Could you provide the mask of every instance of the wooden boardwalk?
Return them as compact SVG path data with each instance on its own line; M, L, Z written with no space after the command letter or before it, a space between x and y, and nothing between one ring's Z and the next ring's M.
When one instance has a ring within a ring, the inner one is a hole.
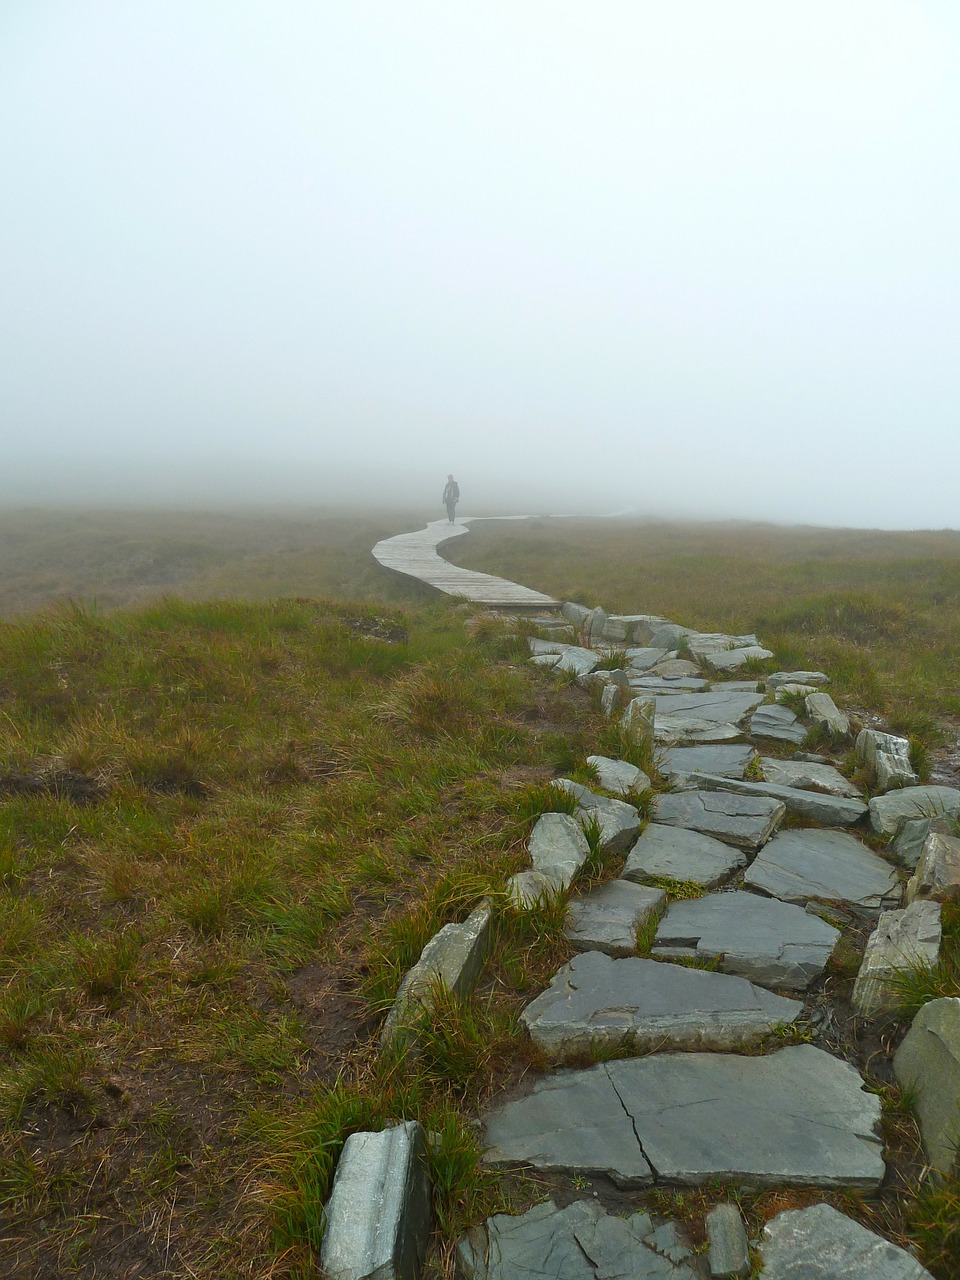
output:
M492 518L505 520L511 517L477 517L457 520L452 526L446 519L431 522L425 529L383 540L373 548L372 555L383 567L416 579L446 594L489 607L515 612L557 610L561 602L522 585L491 575L451 565L437 553L437 548L454 538L466 534L471 520Z

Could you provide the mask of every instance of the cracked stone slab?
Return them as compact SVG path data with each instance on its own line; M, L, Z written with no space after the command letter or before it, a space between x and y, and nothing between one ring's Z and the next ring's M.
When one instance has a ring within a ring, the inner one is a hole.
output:
M733 724L738 725L764 701L764 695L759 693L715 691L708 692L661 696L656 698L656 710L658 718L661 714L672 715L686 715L720 724Z
M895 787L916 785L919 780L910 762L910 745L908 739L865 728L857 737L855 747L857 760L865 767L868 777L877 791L885 792Z
M641 822L638 810L625 802L595 794L586 787L569 779L556 779L556 785L574 796L578 803L577 816L580 821L595 819L600 823L600 849L606 853L626 852L639 832Z
M912 1095L914 1112L918 1120L924 1147L931 1165L941 1173L949 1173L955 1166L960 1138L960 998L944 997L930 1001L921 1007L894 1058L894 1070L898 1083Z
M655 718L654 740L657 744L669 746L684 744L688 745L714 743L739 742L745 738L744 732L737 724L720 722L685 713L673 715L660 712Z
M799 1185L877 1189L885 1171L879 1135L880 1103L852 1066L811 1045L801 1045L763 1056L692 1053L663 1053L576 1070L559 1070L537 1080L529 1094L489 1111L485 1122L486 1162L493 1165L528 1163L539 1169L608 1176L620 1187L644 1186L654 1179L693 1186L716 1179L754 1187Z
M805 705L808 718L816 725L821 725L833 738L845 738L849 736L851 729L849 718L838 708L830 695L822 692L806 695Z
M897 991L891 984L903 970L933 969L938 961L942 934L939 902L919 901L905 908L882 913L876 929L869 937L851 998L853 1005L862 1016L869 1016L894 1009L897 1004Z
M793 711L786 707L773 704L766 704L757 709L750 721L750 731L754 737L765 738L777 741L785 741L800 745L805 741L808 730Z
M757 638L755 634L736 636L720 633L711 633L689 632L685 638L687 647L692 657L700 659L711 657L721 653L733 651L745 647L758 646Z
M783 901L803 904L815 900L849 903L873 911L899 906L902 890L896 869L854 837L844 832L811 828L786 831L774 836L759 853L744 877L744 884Z
M709 888L719 885L745 866L747 859L743 851L696 831L650 822L627 856L622 878L637 881L652 877L691 882Z
M555 813L544 813L537 821L528 840L528 849L534 869L567 887L571 884L582 869L589 855L589 846L580 825L575 818L567 814Z
M828 763L791 760L783 760L767 757L760 757L760 764L765 782L801 790L811 790L826 795L863 800L863 795L859 788L842 774L838 769ZM719 773L719 770L705 770L705 772Z
M354 1133L345 1142L324 1214L326 1225L320 1257L323 1274L334 1280L364 1280L375 1275L380 1280L416 1280L423 1268L431 1227L431 1195L426 1169L426 1148L424 1131L414 1120L381 1131Z
M941 830L931 829L924 840L915 870L907 885L906 898L908 903L924 899L933 899L939 901L955 900L960 898L960 838ZM930 826L941 827L946 824L938 822Z
M802 990L820 976L840 935L837 929L798 906L740 891L707 895L701 899L673 902L658 927L653 956L718 960L721 971L733 973L764 986Z
M773 994L738 977L639 958L613 959L597 951L576 956L555 975L547 989L526 1007L520 1016L534 1043L554 1061L569 1061L593 1052L622 1049L637 1053L668 1049L709 1050L737 1050L755 1044L778 1025L794 1022L802 1012L802 1003Z
M869 802L870 824L876 834L889 837L896 835L903 820L925 817L938 818L952 818L960 814L960 790L948 786L926 785L913 787L906 787L873 797Z
M760 1247L763 1264L763 1280L934 1280L930 1272L908 1253L824 1202L799 1210L784 1210L765 1225Z
M701 678L676 676L660 676L647 675L631 678L630 683L632 689L639 693L654 695L671 696L703 691L709 689L709 682Z
M653 818L660 824L682 827L700 832L749 851L759 849L777 828L786 811L782 801L762 795L740 795L730 792L695 790L678 793L657 795L653 809Z
M649 669L649 674L665 677L696 677L701 670L698 664L686 659L668 655L665 659Z
M852 826L862 821L868 813L867 803L859 799L841 797L764 782L755 782L702 774L687 775L686 781L693 786L706 790L732 793L744 796L765 796L781 802L788 812L811 822L826 826Z
M769 674L765 679L765 685L770 692L785 684L803 684L816 687L822 687L830 684L830 678L826 673L815 671L796 671L790 672L783 671Z
M626 794L631 791L642 791L650 788L651 781L647 774L629 762L598 755L589 755L586 764L593 766L597 771L600 785L607 790Z
M749 1244L740 1210L734 1203L724 1202L715 1206L706 1216L705 1220L708 1242L708 1263L711 1280L738 1280L749 1275L750 1268Z
M694 1267L692 1250L680 1240L671 1222L657 1229L649 1215L641 1211L626 1217L609 1216L596 1201L576 1201L561 1210L549 1199L518 1216L497 1215L462 1236L456 1247L457 1280L627 1280L698 1280L699 1270Z
M673 747L662 750L660 758L660 771L667 776L697 772L726 777L743 778L745 771L755 756L755 748L749 744L713 744L694 747Z
M637 671L646 671L665 660L670 650L663 648L641 647L628 647L625 651L630 667Z
M600 660L599 655L591 650L580 646L567 646L561 654L559 660L554 669L559 672L564 672L579 676L585 675L593 671Z
M659 913L665 905L666 896L663 890L633 883L619 878L582 897L573 899L568 906L565 935L579 950L603 952L611 956L628 956L635 954L638 929L643 923Z

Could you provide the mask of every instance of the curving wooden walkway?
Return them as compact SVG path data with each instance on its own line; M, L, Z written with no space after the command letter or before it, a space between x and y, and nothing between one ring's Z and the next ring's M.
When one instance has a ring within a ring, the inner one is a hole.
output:
M430 522L425 529L381 540L372 550L373 557L385 568L414 578L445 594L468 600L473 603L514 612L554 610L560 608L560 602L544 594L505 579L451 565L438 554L437 548L456 537L466 534L470 523L480 519L522 519L526 517L476 517L457 520L452 526L446 519Z

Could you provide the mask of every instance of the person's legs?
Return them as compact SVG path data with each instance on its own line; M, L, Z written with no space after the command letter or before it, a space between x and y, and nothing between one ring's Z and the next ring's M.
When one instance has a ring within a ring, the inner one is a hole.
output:
M456 504L453 502L448 502L446 505L449 523L453 524L455 521L455 510Z

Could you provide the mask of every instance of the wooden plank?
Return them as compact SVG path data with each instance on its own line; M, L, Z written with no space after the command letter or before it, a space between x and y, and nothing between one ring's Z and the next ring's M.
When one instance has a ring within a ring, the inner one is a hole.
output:
M560 607L560 602L544 594L505 579L452 565L438 554L437 548L469 531L469 523L480 518L465 518L452 525L446 520L431 522L425 529L383 540L373 548L372 555L383 567L416 579L443 593L486 606L522 610L530 609L555 610Z

